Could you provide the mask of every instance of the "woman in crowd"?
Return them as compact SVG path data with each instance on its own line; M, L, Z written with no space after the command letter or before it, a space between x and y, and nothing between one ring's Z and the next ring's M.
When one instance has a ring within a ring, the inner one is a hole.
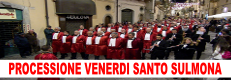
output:
M222 37L221 35L218 40L219 40L217 44L213 54L211 55L213 56L212 59L214 60L218 60L231 59L231 52L229 51L231 51L229 42L226 40L225 36Z

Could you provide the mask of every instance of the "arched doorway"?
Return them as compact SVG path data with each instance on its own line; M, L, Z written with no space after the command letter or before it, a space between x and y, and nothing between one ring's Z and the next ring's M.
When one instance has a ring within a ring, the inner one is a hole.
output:
M139 21L143 21L143 14L140 14L139 19Z
M120 21L125 22L129 22L133 23L133 13L134 11L130 9L126 9L122 10L122 17L121 15L122 19L121 17L122 20Z
M105 21L105 25L107 25L107 24L112 22L112 20L111 16L106 16L105 19L104 23Z

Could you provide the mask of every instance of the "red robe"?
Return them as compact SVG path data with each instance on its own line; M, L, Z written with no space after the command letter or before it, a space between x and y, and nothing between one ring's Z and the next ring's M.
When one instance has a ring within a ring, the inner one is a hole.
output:
M70 34L68 37L67 35L66 42L67 43L62 43L60 49L60 53L70 53L71 51L72 37Z
M111 33L109 32L105 32L104 35L105 36L109 37Z
M119 30L120 27L118 26L116 31L120 33ZM123 26L121 30L124 29L126 30L125 26L124 28Z
M92 40L90 41L92 41L92 45L88 45L86 43L88 42L86 42L88 37L85 37L84 44L86 47L86 52L84 53L89 54L94 54L95 47L94 42L95 36L92 36Z
M108 36L102 36L100 39L99 44L95 44L96 42L95 41L96 37L94 38L95 50L94 54L95 56L106 55L107 53L107 44Z
M158 31L158 26L153 28L153 32L158 32L157 29ZM161 30L163 28L161 25Z
M108 47L107 52L107 58L110 59L122 59L122 57L121 57L123 54L123 43L124 43L122 38L118 37L117 39L116 37L115 47L109 46L110 40L111 38L108 39L107 42Z
M86 51L84 47L84 43L85 37L84 35L81 35L76 38L76 42L74 44L72 40L72 42L71 49L71 53L75 53L79 52L77 53L85 52ZM72 39L75 37L73 35L73 38Z
M87 32L89 31L87 29L83 29L82 33L82 35L87 36L88 36ZM77 30L80 31L82 29Z
M126 30L127 35L129 32L128 33L129 28L128 27ZM135 31L133 30L132 28L131 32Z
M62 42L62 36L65 34L63 32L59 32L58 37L57 39L52 39L52 47L53 53L56 53L60 51L60 49ZM51 34L54 35L54 34L55 33Z
M58 59L54 54L50 53L41 53L37 55L36 55L34 59L37 60L58 60ZM60 80L60 78L39 78L36 80Z
M138 32L135 34L138 34L134 37L141 39L142 39L142 37L143 31L141 30L137 30L139 31L132 31L134 32Z
M123 39L126 38L128 38L128 34L124 33L125 35ZM122 39L121 34L122 33L118 33L119 36L120 34L119 38L120 36Z
M161 39L166 39L164 38L170 33L172 32L169 30L166 31L166 36L163 35L162 36L164 37ZM159 30L161 31L157 34L162 34L162 32L164 30Z
M117 33L117 27L110 27L110 33L111 31L111 29L115 29ZM109 27L107 27L107 33L109 28Z
M152 34L151 32L150 39L151 40L145 40L145 34L147 33L143 34L143 46L142 53L149 53L151 51L146 49L150 49L150 47L152 43L152 41L155 41L156 39L157 33L153 32Z
M128 40L127 38L125 42L126 46L123 47L126 47L125 58L126 59L141 59L141 55L140 48L141 47L143 46L140 46L141 42L140 39L136 38L132 41L132 48L127 48L128 43L127 45Z

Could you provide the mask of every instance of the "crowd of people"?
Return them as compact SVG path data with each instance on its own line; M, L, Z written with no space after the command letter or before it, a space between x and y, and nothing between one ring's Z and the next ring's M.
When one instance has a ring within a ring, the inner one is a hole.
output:
M212 55L212 59L231 59L230 38L230 34L231 26L227 25L228 26L223 25L221 29L218 23L214 24L214 19L210 22L205 19L192 18L190 19L178 19L170 18L159 21L154 21L146 22L142 21L132 24L130 22L118 23L110 23L106 25L104 24L100 24L93 28L85 29L83 25L81 25L79 30L75 30L73 35L68 31L61 32L61 27L56 27L53 31L50 26L44 30L47 40L47 46L51 45L53 54L57 56L59 51L61 55L60 59L64 59L68 56L67 53L71 53L70 59L77 59L77 53L81 54L82 59L87 60L89 59L89 55L94 55L96 60L99 60L99 56L104 56L108 60L114 59L137 60L142 59L146 59L146 54L151 54L150 59L153 60L157 59L161 60L168 59L170 52L174 51L174 58L177 60L192 60L196 52L196 59L199 60L202 54L205 50L206 43L212 43L214 52ZM33 49L36 46L34 42L35 39L33 37L37 35L33 31L29 31L25 38L23 33L19 33L20 36L16 37L15 43L17 44L19 49L21 49L20 53L23 58L25 51L32 51L24 49ZM217 29L217 33L216 38L210 41L210 35L208 35L210 27L214 27ZM26 37L28 42L26 44ZM30 46L24 46L29 44ZM27 48L26 47L31 47Z

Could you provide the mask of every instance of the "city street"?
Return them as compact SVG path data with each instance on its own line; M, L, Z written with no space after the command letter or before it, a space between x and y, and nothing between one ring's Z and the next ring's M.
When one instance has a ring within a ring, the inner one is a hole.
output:
M16 55L7 56L4 58L0 59L1 60L33 60L35 55L37 54L33 54L33 56L30 56L26 58L21 58L19 54L14 54ZM203 54L202 53L201 60L208 60L212 52L212 45L208 43L207 43L205 52ZM156 79L152 78L148 79L149 78L145 79L141 79L137 78L133 79L116 79L112 78L114 79L103 79L106 80L176 80L174 79ZM29 78L25 79L17 78L11 79L13 78L7 79L9 78L4 78L0 79L1 80L35 80L37 79ZM103 80L101 79L84 79L86 78L82 79L83 78L79 79L71 78L67 78L65 79L61 79L64 80ZM188 79L191 80L216 80L216 78L205 78L203 79ZM215 33L211 32L209 33L211 40L215 37ZM173 53L170 54L170 59L168 60L174 60L174 58ZM76 60L82 60L80 54L78 54L78 59ZM93 60L94 60L94 56L92 55L90 55L90 59ZM149 58L146 60L149 60L150 56L150 54L146 55L146 58ZM102 56L99 58L104 59L104 57ZM69 58L66 58L67 61ZM176 79L179 80L181 79ZM59 56L60 58L60 55Z

